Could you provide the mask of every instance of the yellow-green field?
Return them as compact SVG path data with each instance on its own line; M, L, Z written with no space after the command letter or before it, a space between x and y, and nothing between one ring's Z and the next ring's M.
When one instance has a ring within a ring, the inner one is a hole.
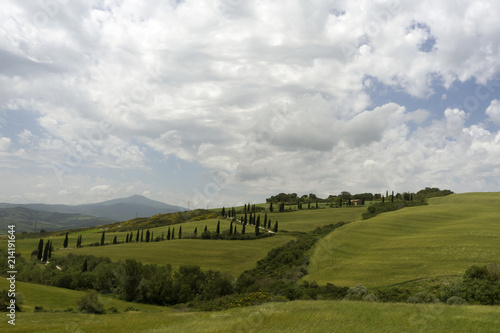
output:
M124 312L116 314L96 315L65 313L17 313L15 327L8 325L6 318L0 324L0 330L11 332L27 332L31 333L44 332L138 332L157 333L202 332L211 333L242 332L308 332L319 333L326 332L377 333L424 332L433 333L452 332L456 333L485 332L497 332L500 325L500 307L470 306L425 305L335 301L297 301L285 303L269 303L258 306L234 309L218 312Z
M314 280L322 284L329 282L337 285L350 286L360 283L368 287L377 287L397 284L412 280L463 274L467 268L473 265L487 265L500 260L500 193L469 193L431 199L429 205L402 209L398 211L381 214L371 219L355 222L338 229L324 238L315 246L314 253L310 261L308 280Z

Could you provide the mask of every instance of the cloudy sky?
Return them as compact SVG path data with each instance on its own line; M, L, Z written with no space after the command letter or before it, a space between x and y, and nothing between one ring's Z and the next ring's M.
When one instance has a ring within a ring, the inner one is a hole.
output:
M0 202L86 203L139 194L183 207L230 206L245 202L260 202L278 192L315 193L319 196L349 192L417 191L429 185L460 192L500 190L500 3L496 1L399 1L257 0L74 1L62 0L25 1L3 0L0 23Z

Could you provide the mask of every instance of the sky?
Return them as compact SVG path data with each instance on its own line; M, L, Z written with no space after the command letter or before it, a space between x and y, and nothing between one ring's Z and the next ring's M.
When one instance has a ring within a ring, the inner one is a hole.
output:
M496 1L409 1L189 0L142 1L122 0L79 1L59 0L27 1L5 0L0 15L0 202L82 204L139 194L160 201L191 208L218 207L260 202L280 192L326 196L344 191L355 193L415 192L427 186L461 192L500 190L500 3Z

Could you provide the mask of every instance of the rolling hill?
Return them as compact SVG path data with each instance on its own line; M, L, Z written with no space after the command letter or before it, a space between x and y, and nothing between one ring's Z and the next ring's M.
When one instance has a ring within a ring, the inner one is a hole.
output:
M427 206L412 207L393 212L384 213L370 219L351 223L330 234L317 243L310 261L308 280L315 281L321 284L329 283L350 286L360 283L368 287L377 287L400 284L408 281L460 275L471 265L487 265L498 261L500 253L500 193L468 193L430 199Z
M0 222L2 227L12 223L18 224L18 231L33 231L34 224L37 223L37 230L43 228L48 231L60 230L74 228L81 228L105 224L117 221L122 221L131 219L137 216L146 217L158 214L177 212L185 210L183 207L175 206L149 199L143 196L135 195L130 197L111 200L93 204L73 205L26 204L20 204L0 203Z

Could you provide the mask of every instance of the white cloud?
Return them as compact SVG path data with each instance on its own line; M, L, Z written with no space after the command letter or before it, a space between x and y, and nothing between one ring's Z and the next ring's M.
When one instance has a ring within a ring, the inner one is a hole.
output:
M284 2L187 0L182 2L139 3L130 0L118 2L61 3L43 26L33 24L33 15L45 12L38 3L7 1L0 18L4 23L0 31L0 59L4 65L0 70L0 111L33 110L38 128L25 127L10 136L4 133L5 121L1 123L0 150L5 158L1 166L5 168L38 166L47 172L54 161L68 166L68 189L57 189L58 193L72 193L77 199L78 186L104 196L119 192L148 191L148 185L118 180L119 169L123 174L159 171L160 167L151 162L152 152L167 156L175 156L210 170L222 170L231 174L231 180L267 194L275 190L304 189L333 193L342 190L379 191L393 182L410 189L428 182L466 188L458 179L467 173L489 175L478 170L494 166L497 135L480 124L467 125L469 114L460 109L447 107L446 102L452 95L446 91L454 82L472 80L485 84L500 70L499 3L492 1L461 2L455 3L428 1L399 3L364 1L316 1L312 3L290 0ZM412 104L372 101L370 91L380 85L413 96ZM413 106L438 91L443 85L441 114ZM485 111L491 121L500 126L500 101L495 99ZM482 158L484 165L466 162L466 158ZM387 169L399 176L387 181ZM95 177L102 172L107 189ZM469 183L474 184L484 184L474 175ZM116 175L108 177L111 168Z
M486 110L486 114L489 116L490 120L494 122L497 126L500 126L500 100L496 99L492 100L490 104Z

